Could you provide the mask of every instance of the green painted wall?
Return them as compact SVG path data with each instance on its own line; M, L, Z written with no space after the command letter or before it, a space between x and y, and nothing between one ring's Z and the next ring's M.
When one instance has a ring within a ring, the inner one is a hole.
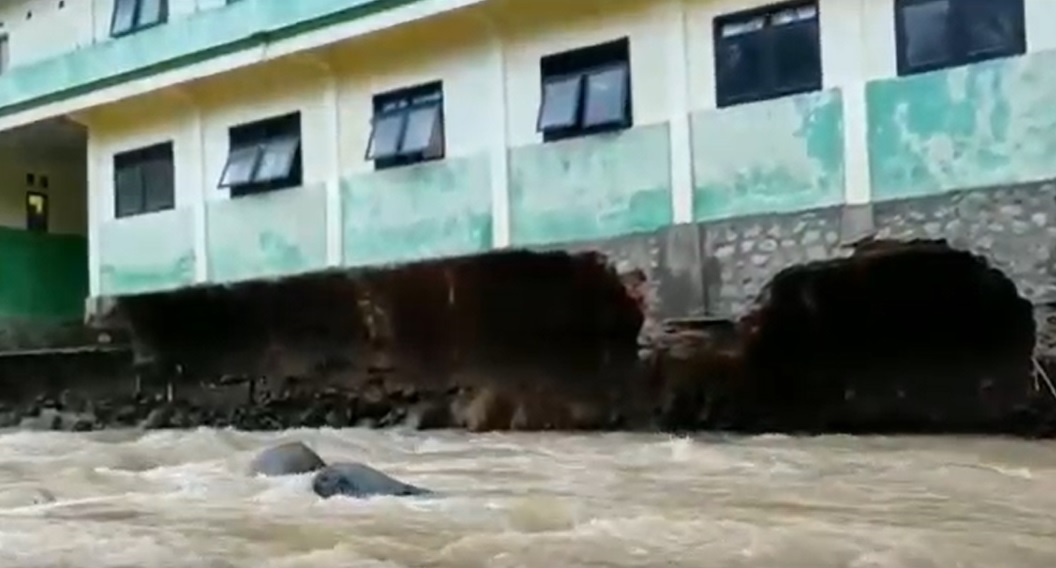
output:
M326 187L321 185L271 192L227 200L209 201L206 210L206 245L208 268L208 277L211 282L228 282L295 274L326 268L327 255L326 218Z
M873 197L877 201L927 195L958 189L1034 181L1056 177L1056 52L1047 51L1015 58L998 60L916 76L871 82L867 87L869 155Z
M358 18L418 0L239 0L228 5L203 11L127 36L102 42L45 60L13 68L0 76L0 113L12 112L31 103L36 104L48 100L59 100L111 84L177 67L237 50L259 45L340 21Z
M80 321L84 316L84 299L88 297L88 256L86 239L82 236L41 234L0 227L0 318L7 318Z
M193 212L189 209L176 209L108 221L102 224L99 231L100 247L100 291L102 295L126 295L167 290L188 286L194 283L196 257L194 247L194 225Z
M464 255L489 250L492 244L492 227L490 161L486 155L464 158L455 158L408 167L359 174L342 181L342 231L344 264L348 266L360 266Z
M656 229L672 222L669 127L665 123L634 128L621 133L600 135L512 149L509 153L510 183L510 219L511 241L513 245L532 245L604 238Z
M844 145L841 91L834 89L745 105L698 112L691 116L695 219L702 221L765 213L781 213L840 204L844 197Z

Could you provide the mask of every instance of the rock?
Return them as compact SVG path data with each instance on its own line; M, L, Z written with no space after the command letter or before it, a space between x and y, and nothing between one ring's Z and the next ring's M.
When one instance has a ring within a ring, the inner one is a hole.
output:
M70 426L70 430L74 432L85 432L95 430L95 420L90 418L82 417L74 421Z
M344 462L327 466L316 473L312 481L312 490L323 499L335 496L343 496L357 498L365 498L373 496L410 496L431 494L431 491L404 483L366 465L352 462Z
M455 423L464 425L470 432L482 432L508 429L516 410L509 398L490 389L484 389L474 395L466 391L463 396L472 396L466 404L466 398L461 398L453 403L452 411Z
M340 409L335 408L329 411L326 415L324 420L327 426L335 429L339 429L347 427L350 421L349 419L348 412Z
M112 421L116 424L122 426L130 426L136 423L138 415L138 408L133 404L125 404L117 409L113 414Z
M446 400L434 399L420 402L411 407L407 414L405 422L408 427L419 430L451 428L452 419L451 406Z
M22 419L19 425L20 429L37 431L54 430L61 430L63 423L63 417L60 412L52 408L45 408L35 415L27 413L26 417Z
M268 448L256 456L249 466L250 475L278 476L302 474L312 472L325 467L326 465L322 458L306 445L300 442L290 442Z
M7 410L0 413L0 428L11 428L19 425L22 419L21 414L16 410Z
M141 424L140 427L144 429L158 429L165 428L170 426L175 413L171 406L166 405L152 410Z

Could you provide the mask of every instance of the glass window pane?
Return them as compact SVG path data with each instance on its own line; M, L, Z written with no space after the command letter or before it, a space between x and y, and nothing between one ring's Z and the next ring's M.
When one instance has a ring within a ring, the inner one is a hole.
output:
M406 131L404 135L401 153L414 153L423 152L434 147L438 142L437 134L440 115L440 106L432 104L427 106L415 108L408 113Z
M547 80L545 81L542 94L543 98L538 121L538 131L547 131L572 127L576 125L583 79L581 74L569 77Z
M114 35L125 33L133 29L135 22L135 16L136 0L115 0L111 29L111 34Z
M144 208L144 195L141 171L137 165L117 168L115 172L115 217L123 217L137 214L142 212Z
M622 123L626 121L626 108L628 80L627 67L620 66L591 73L587 78L587 89L583 122L586 127Z
M1019 39L1023 33L1022 16L1022 3L1007 0L999 2L978 0L963 5L961 20L965 26L965 37L967 53L970 57L984 55L999 56L1017 54L1023 42Z
M951 58L949 26L949 0L935 0L931 2L904 6L901 11L905 40L904 52L905 62L911 68L929 67L941 64Z
M716 73L717 95L720 105L754 97L763 92L769 82L764 49L766 34L752 33L731 37L720 41L717 47L717 68Z
M245 146L247 147L236 148L231 151L219 185L221 187L228 187L247 184L252 180L253 173L257 163L261 148L258 146Z
M148 26L162 22L164 17L164 4L166 0L139 0L141 4L137 26Z
M391 157L398 153L401 134L407 117L406 113L399 112L381 116L375 119L370 143L367 156L369 160Z
M264 182L288 177L292 171L300 141L299 137L285 137L270 140L264 146L254 180L254 182Z
M171 160L157 159L143 163L142 169L144 188L144 211L157 211L170 209L174 207L174 168Z
M771 29L774 43L774 57L775 89L782 94L794 91L820 89L822 77L820 48L817 22L808 20Z
M761 30L765 27L766 20L764 16L760 16L749 19L732 21L725 23L720 26L720 35L723 39L751 33Z

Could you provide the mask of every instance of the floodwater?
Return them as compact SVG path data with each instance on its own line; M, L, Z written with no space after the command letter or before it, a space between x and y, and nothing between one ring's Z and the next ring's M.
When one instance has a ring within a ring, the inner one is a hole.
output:
M0 433L0 567L101 567L410 567L495 568L648 567L1038 567L1056 567L1056 443L964 438L759 437L676 439L658 435L470 434L353 430L291 431L272 435L201 429L194 432ZM440 491L441 497L319 500L310 492L308 476L268 479L246 477L245 467L258 449L285 440L304 440L329 460L363 460L404 480Z

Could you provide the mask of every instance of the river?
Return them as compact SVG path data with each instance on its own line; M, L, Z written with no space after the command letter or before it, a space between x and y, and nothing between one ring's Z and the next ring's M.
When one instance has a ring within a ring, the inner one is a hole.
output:
M968 438L747 437L678 439L657 435L471 434L356 430L253 433L201 429L196 431L62 433L10 432L0 434L0 565L6 568L435 567L470 568L661 567L1027 567L1050 568L1056 564L1056 443ZM304 440L329 460L360 459L407 481L443 492L443 497L425 499L319 500L311 493L307 476L274 479L248 478L243 471L256 451L279 440Z

